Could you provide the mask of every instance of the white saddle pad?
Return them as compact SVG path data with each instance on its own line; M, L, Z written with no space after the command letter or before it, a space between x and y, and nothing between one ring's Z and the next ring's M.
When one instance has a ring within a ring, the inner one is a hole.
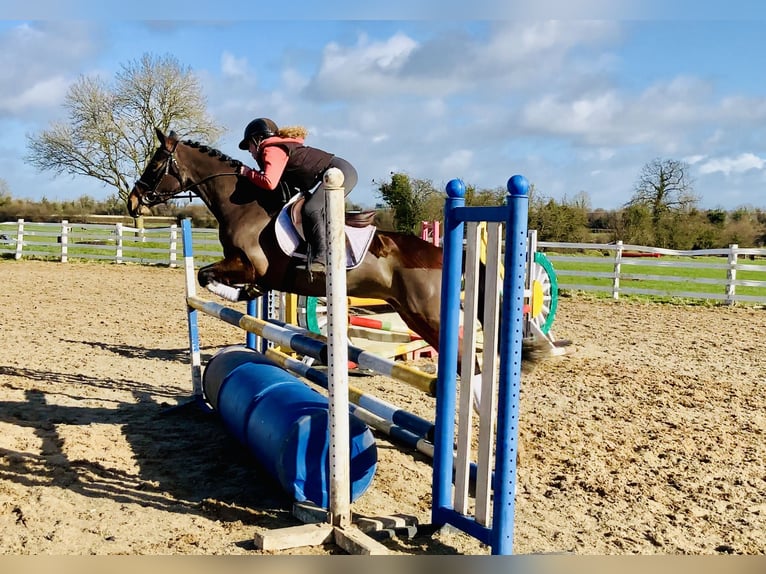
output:
M290 210L295 201L299 198L301 194L297 194L284 206L277 217L275 228L276 235L279 246L286 255L305 259L305 253L297 253L298 248L306 244L301 234L295 227L290 216ZM361 228L352 227L345 225L346 245L346 269L353 269L360 265L370 245L377 226L371 225Z

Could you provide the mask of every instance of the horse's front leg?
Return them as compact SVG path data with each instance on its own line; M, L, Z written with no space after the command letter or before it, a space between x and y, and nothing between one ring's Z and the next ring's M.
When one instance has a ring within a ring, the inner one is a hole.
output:
M255 272L249 261L240 255L229 256L218 262L202 267L198 273L198 281L200 286L229 301L241 301L254 299L262 294L255 286Z

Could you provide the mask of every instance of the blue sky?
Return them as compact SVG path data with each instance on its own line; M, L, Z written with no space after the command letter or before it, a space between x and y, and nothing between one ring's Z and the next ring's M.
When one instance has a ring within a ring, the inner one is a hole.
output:
M438 14L426 4L389 2L384 9L342 1L320 11L317 3L294 1L286 11L255 6L257 2L159 3L137 0L114 10L102 2L35 2L1 12L8 18L0 22L0 173L14 198L69 200L86 194L102 200L115 191L91 179L40 173L24 163L27 136L65 118L62 106L68 87L82 75L114 76L121 66L146 54L171 54L199 75L212 117L228 131L214 146L250 164L249 154L236 149L244 127L253 117L268 116L281 125L305 124L310 133L307 142L342 156L356 165L361 179L351 198L367 207L379 201L373 180L385 180L393 170L431 181L440 188L455 176L481 188L501 188L512 174L524 173L542 195L560 200L586 192L593 208L617 209L629 199L642 166L657 157L687 161L701 207L732 209L742 206L766 208L766 87L759 63L766 51L766 9L748 2L708 3L678 1L671 4L582 2L577 15L556 2L514 3L481 0L471 3L441 3Z

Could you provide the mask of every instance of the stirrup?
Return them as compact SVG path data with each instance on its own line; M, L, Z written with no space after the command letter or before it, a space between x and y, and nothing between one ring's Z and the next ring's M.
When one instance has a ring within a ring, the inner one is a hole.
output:
M314 249L312 244L308 241L306 257L306 269L308 272L310 280L313 280L313 273L326 273L326 266L323 260L327 257L317 257L314 253Z
M313 273L317 272L320 273L324 273L326 270L326 265L321 261L317 259L309 263L308 266L309 271Z

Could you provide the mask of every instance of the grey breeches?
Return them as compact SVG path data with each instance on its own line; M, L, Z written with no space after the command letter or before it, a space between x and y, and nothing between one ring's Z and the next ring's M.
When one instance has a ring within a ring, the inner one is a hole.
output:
M344 176L344 193L347 197L358 182L358 175L354 166L344 159L339 157L335 156L332 161L329 167L335 167L341 170ZM324 182L320 182L313 192L311 192L303 207L303 212L304 216L308 215L310 217L318 212L320 213L324 210L325 202Z

